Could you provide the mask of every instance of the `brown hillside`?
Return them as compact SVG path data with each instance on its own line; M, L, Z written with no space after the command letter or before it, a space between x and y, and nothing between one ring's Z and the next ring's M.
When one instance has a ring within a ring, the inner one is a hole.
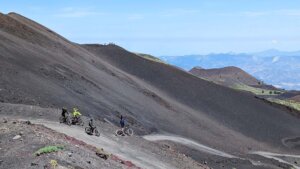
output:
M235 84L245 84L251 86L259 85L260 83L260 81L255 78L247 73L241 69L236 67L230 66L232 67L227 67L215 69L204 69L202 68L200 69L196 67L190 70L189 72L196 76L218 83L226 86L231 86Z

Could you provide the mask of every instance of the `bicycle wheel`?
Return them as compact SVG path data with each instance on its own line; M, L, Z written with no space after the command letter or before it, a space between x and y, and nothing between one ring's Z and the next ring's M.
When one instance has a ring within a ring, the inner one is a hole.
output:
M62 115L61 117L60 115L59 120L60 123L64 123L65 119Z
M66 124L70 126L72 125L72 118L71 117L67 117L66 120Z
M95 135L95 136L99 137L100 136L100 132L96 129L94 129Z
M90 135L92 135L91 130L91 128L90 127L86 127L85 130L86 133Z
M117 129L119 130L116 130L116 135L118 136L122 136L123 135L123 131L121 129Z
M130 128L128 128L125 132L128 136L132 136L133 134L133 130Z
M78 118L77 124L81 126L84 126L84 123L82 119L80 118Z

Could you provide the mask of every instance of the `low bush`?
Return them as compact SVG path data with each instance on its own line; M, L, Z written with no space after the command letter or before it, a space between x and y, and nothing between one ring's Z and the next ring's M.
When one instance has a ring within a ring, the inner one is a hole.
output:
M65 149L64 148L63 146L47 146L42 148L41 148L33 154L37 155L35 156L38 156L44 154L55 152Z

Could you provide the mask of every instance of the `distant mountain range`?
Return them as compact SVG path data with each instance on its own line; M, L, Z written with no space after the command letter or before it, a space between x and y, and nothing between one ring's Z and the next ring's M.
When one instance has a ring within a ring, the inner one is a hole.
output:
M291 90L300 90L300 51L292 52L285 52L272 49L261 52L255 53L226 53L202 55L196 55L174 56L163 56L159 57L164 61L182 68L186 70L190 70L194 67L198 66L202 67L206 69L227 67L228 66L235 66L240 68L244 70L252 75L258 79L263 81L266 83L271 84L277 87L286 89Z

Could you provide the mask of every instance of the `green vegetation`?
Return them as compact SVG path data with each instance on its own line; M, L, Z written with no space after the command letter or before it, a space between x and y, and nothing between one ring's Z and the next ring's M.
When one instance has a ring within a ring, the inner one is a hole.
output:
M292 100L284 100L272 98L268 98L267 100L271 102L272 102L282 105L290 107L296 110L300 111L300 103Z
M136 55L140 56L146 59L158 62L162 63L166 63L165 62L158 58L148 54L136 53L134 54L138 54Z
M63 146L47 146L42 148L41 148L33 154L37 155L35 156L38 156L44 154L55 152L65 149L64 148Z
M277 95L282 93L284 92L279 91L269 90L258 88L253 87L243 84L237 84L232 87L233 88L237 90L247 91L252 93L256 95Z

